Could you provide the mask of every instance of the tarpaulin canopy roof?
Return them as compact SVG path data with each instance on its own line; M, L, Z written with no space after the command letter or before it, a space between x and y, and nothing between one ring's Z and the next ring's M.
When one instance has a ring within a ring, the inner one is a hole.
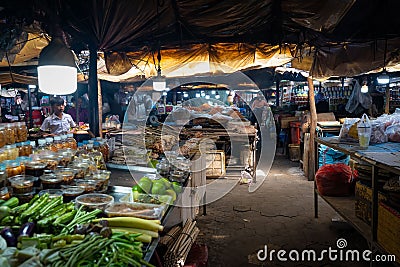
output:
M118 1L106 0L58 0L5 0L0 6L0 29L4 32L14 29L14 33L36 20L51 35L54 24L59 24L67 35L69 44L77 52L90 46L104 52L107 69L110 74L121 74L131 66L148 66L153 64L148 70L150 75L154 73L154 54L161 49L163 70L177 63L196 60L200 58L213 62L223 63L235 69L258 65L257 58L272 66L270 59L282 48L284 44L289 44L292 58L296 58L294 62L301 69L310 70L313 77L350 76L368 72L383 67L383 52L387 40L387 59L393 64L397 62L400 21L397 17L400 1L392 0L327 0L323 1L317 0L300 1L296 0L237 0L227 1L205 0L122 0ZM0 51L6 51L9 45L10 34L2 34ZM307 56L312 56L312 60L307 60ZM312 47L312 54L308 53Z

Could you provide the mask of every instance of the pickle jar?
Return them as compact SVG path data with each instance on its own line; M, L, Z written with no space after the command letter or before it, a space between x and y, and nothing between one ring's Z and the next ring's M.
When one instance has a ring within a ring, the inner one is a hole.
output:
M22 174L22 169L19 162L15 160L7 160L3 162L6 165L6 169L7 177L11 177Z
M5 143L9 145L14 144L15 142L14 128L12 124L11 123L7 123L5 126L4 133L5 131Z
M75 139L74 138L72 133L68 133L67 136L67 137L66 141L68 145L67 146L68 148L75 149L76 151L77 147L77 143Z
M22 155L20 156L28 156L32 154L32 149L31 142L29 141L24 141L26 142L22 142Z
M63 149L63 144L61 140L61 137L60 136L56 136L55 135L53 144L54 148L54 151L59 151L57 150Z
M6 144L5 128L4 126L0 126L0 147L4 147Z
M24 122L18 122L16 128L15 127L17 134L17 142L23 142L27 140L28 132L26 125Z
M21 156L16 159L16 162L17 160L20 164L20 168L21 166L22 173L25 173L26 168L26 164L32 161L32 159L30 157L26 156Z

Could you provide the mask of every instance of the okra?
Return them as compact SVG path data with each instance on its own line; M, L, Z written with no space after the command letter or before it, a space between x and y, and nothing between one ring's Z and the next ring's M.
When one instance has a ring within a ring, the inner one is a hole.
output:
M64 214L58 218L53 222L53 226L54 225L64 224L70 222L74 217L76 213L76 211L74 210L70 212L69 212L65 214Z

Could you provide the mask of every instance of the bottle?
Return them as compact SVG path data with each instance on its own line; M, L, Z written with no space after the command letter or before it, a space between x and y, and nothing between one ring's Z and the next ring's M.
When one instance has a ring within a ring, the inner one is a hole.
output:
M31 151L30 155L31 154L36 154L37 149L36 144L36 142L34 141L26 141L30 143Z
M67 137L67 135L65 134L60 136L61 140L62 148L68 148Z
M55 135L53 144L54 148L55 153L56 152L61 149L63 149L63 145L61 139L61 137L60 136L56 136Z
M38 142L38 146L36 150L36 154L40 154L45 152L48 151L48 147L46 141L46 139L39 139Z
M55 140L51 137L47 137L46 139L45 137L47 149L53 151L53 152L57 152L57 150L53 143L54 141Z
M75 149L77 149L78 148L76 140L73 138L73 134L71 133L69 133L68 132L66 141L68 145L68 148Z

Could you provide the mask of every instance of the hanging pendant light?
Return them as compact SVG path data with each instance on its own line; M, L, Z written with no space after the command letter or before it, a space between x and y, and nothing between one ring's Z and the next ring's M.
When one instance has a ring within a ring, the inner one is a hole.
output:
M361 93L368 93L369 89L366 81L365 80L361 88Z
M160 66L161 58L161 54L159 49L158 51L157 59L158 61L157 71L157 75L154 79L153 77L153 90L158 91L164 91L166 88L166 79L161 74L161 64Z
M390 82L390 78L388 74L386 72L386 62L387 44L387 39L385 39L384 55L383 62L383 69L382 74L380 74L377 78L377 82L380 84L388 84Z
M39 89L46 94L59 95L66 95L74 93L77 88L77 69L74 55L70 49L65 44L61 37L62 36L54 36L48 46L45 47L41 52L39 56L39 61L37 70L38 74L38 81Z

